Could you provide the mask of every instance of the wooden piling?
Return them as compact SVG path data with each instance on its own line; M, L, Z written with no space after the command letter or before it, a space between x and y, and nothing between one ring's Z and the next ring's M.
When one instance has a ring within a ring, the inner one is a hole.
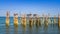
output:
M8 11L7 10L6 17L6 26L9 26L10 18L9 20L10 15Z
M60 27L60 15L58 15L58 27Z
M14 26L16 26L17 28L18 24L18 14L16 13L14 13Z
M26 14L22 15L21 22L23 23L20 23L24 26L26 26L26 15L24 15Z

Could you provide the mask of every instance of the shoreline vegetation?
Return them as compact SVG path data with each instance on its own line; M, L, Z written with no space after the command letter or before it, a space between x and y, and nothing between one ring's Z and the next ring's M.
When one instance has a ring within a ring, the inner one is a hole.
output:
M26 26L27 20L28 18L28 23L30 27L34 25L38 26L42 26L41 25L43 22L45 26L48 26L51 21L52 23L51 19L50 14L46 15L43 14L42 16L44 17L40 17L40 15L36 14L31 15L33 14L29 13L31 14L23 14L19 15L22 16L20 18L18 17L18 13L14 13L13 22L14 20L14 26L16 26L17 28L18 24L18 18L20 19L21 23L25 28ZM52 18L55 25L57 23L60 28L60 15L58 13L58 17L55 16ZM6 17L6 25L9 26L9 25L10 21L9 23L10 19L10 14L7 10ZM55 21L58 20L58 22ZM27 17L26 18L26 16L27 16Z

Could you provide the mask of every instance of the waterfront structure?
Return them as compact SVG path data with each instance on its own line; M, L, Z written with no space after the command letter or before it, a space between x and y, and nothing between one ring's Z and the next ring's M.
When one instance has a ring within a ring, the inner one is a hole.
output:
M36 18L36 26L37 26L41 25L41 21L39 15L37 15Z
M34 24L38 26L42 24L42 22L45 26L49 26L48 25L50 22L51 24L50 15L49 13L47 17L47 14L46 17L43 13L42 18L42 20L41 20L39 15L38 14L34 14L32 15L31 13L27 15L29 16L27 20L26 15L27 14L22 14L21 20L20 20L22 25L26 26L27 22L29 25L30 26L34 25ZM14 26L18 26L18 14L16 13L14 13ZM6 14L6 26L9 26L10 18L9 20L10 15L8 11ZM53 23L54 24L56 24L56 16L54 16ZM58 26L60 26L60 16L58 16ZM27 21L28 19L28 23ZM45 16L45 17L44 18L44 16Z
M6 17L6 26L9 26L10 18L9 20L10 14L7 10Z
M48 13L48 23L51 24L51 22L50 13Z
M48 26L48 18L46 14L44 22L45 26Z
M58 25L60 28L60 15L58 13Z
M56 24L56 16L54 16L54 24Z
M29 19L29 26L32 26L33 25L33 21L32 14L30 14Z
M36 18L37 14L33 14L33 23L35 26L36 22Z
M14 13L14 26L18 26L18 14L16 13Z
M43 13L42 16L41 24L44 24L45 16Z
M26 14L23 14L21 18L21 24L24 26L26 26Z

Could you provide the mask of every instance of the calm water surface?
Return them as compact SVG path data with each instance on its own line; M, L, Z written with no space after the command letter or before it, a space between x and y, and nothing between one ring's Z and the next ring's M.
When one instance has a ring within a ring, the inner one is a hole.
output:
M48 25L48 27L44 26L43 24L42 26L36 26L34 25L35 26L29 27L29 25L28 25L25 27L20 24L20 21L19 21L19 24L18 27L14 27L14 25L13 25L13 18L12 17L10 18L10 26L9 27L5 26L5 20L6 18L5 17L0 17L0 34L60 34L60 28L59 29L57 24L56 25L50 24ZM19 20L20 20L20 19Z

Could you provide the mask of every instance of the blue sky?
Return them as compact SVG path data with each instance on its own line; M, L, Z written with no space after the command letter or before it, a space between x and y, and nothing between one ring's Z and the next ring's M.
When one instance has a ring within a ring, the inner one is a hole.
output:
M23 13L30 14L28 13L36 14L34 13L41 15L44 13L45 14L51 13L49 14L52 16L56 15L57 16L59 12L60 14L60 0L0 0L0 16L6 16L6 12L9 11L10 11L10 16L13 16L14 13L18 13L19 15Z

